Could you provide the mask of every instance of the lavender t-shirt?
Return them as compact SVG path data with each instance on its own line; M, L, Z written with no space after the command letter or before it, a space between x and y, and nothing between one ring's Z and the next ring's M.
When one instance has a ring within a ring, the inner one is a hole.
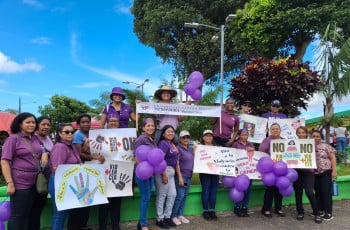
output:
M112 114L119 119L119 128L128 128L129 118L130 120L130 115L133 111L133 110L130 106L130 105L123 103L121 103L120 111L116 111L114 107L113 108L112 103L106 106L108 106L108 113L107 111L107 107L105 107L102 113L108 115Z
M250 148L254 148L254 144L250 142L247 142L245 146L240 140L235 141L232 145L232 148L241 149L245 150L245 149L249 147Z
M230 114L224 111L222 111L221 116L222 129L222 133L220 135L220 120L218 117L216 120L213 133L214 133L214 135L218 137L227 139L231 138L231 135L234 127L239 127L239 118L238 116L234 114Z
M181 173L183 177L187 177L191 178L193 174L194 160L194 154L188 149L180 145L178 145L179 153L179 165Z
M50 157L52 168L54 168L60 165L65 164L78 164L82 163L81 159L80 158L79 153L75 145L62 140L61 141L55 144L52 150Z
M39 162L42 154L41 143L37 136L33 134L30 138L22 133L21 133L14 134L7 138L3 146L2 155L1 159L10 161L11 172L13 181L16 189L20 190L23 189L28 189L32 187L35 183L38 172L37 166L35 162L32 154L33 150L36 155ZM27 142L23 140L23 138L27 140L29 144L32 148L28 146Z
M178 161L178 157L179 153L177 149L173 148L175 147L167 141L165 140L163 140L159 142L158 146L165 154L165 158L164 158L167 163L168 166L172 166L172 167L176 168L177 163Z
M278 118L283 119L287 118L287 115L286 115L282 113L278 113L276 114L269 112L262 114L263 119L264 118L268 118L266 119L271 118Z

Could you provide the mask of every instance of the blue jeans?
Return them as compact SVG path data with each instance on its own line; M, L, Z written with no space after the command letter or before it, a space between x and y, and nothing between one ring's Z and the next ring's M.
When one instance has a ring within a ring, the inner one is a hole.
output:
M11 214L8 223L8 229L11 230L17 230L28 229L29 225L29 219L30 213L34 204L33 204L36 193L35 186L31 187L33 188L26 189L16 190L14 194L10 196L10 200Z
M219 180L219 175L215 175L209 174L200 173L199 176L202 188L202 206L204 211L213 210L215 210L216 200L216 193L218 188Z
M186 198L189 192L191 183L191 177L183 177L183 182L188 185L184 186L179 186L179 181L177 176L176 175L175 180L176 190L177 194L173 207L171 216L172 218L180 216L183 216L185 206Z
M150 178L146 180L142 180L135 176L136 181L138 185L140 196L140 207L139 205L140 218L139 222L141 227L146 227L147 225L147 212L148 206L151 196L151 192L153 185L153 181L154 183L153 177Z
M347 147L347 138L345 137L337 137L336 140L337 140L336 144L337 146L337 150L341 152L344 152L345 151L345 147Z
M50 177L48 187L51 198L53 208L52 225L52 230L62 230L64 229L65 219L69 212L69 210L65 210L59 211L58 212L55 200L54 180L54 178L55 174L52 173Z
M247 208L249 204L251 190L252 180L250 180L250 183L248 189L244 191L244 197L242 201L238 202L235 203L235 207L242 208Z

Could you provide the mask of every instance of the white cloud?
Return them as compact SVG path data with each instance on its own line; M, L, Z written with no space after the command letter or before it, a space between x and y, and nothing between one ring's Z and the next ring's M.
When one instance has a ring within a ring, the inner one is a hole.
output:
M39 37L37 38L32 39L29 41L33 44L44 45L51 45L52 43L51 39L47 37Z
M36 0L23 0L22 2L27 5L31 6L38 9L43 9L44 7L45 6L38 1Z
M25 61L25 63L21 64L14 61L8 56L7 57L4 53L0 52L0 73L4 73L9 74L21 72L30 71L34 71L39 72L43 67L42 65L38 64L34 61Z
M95 88L103 86L110 86L110 83L106 82L89 82L91 83L87 83L80 85L73 86L76 88Z
M115 4L114 4L113 8L116 13L125 14L131 14L130 10L132 5L132 1L130 1L129 0L128 5L124 2L126 1L119 1Z

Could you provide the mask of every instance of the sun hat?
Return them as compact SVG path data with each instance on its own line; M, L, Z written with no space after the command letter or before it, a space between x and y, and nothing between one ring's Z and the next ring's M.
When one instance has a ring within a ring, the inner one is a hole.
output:
M168 91L170 94L172 99L173 98L177 96L177 91L173 89L172 89L168 86L165 85L163 86L155 92L154 97L159 100L161 100L161 95L164 91Z
M205 134L209 134L213 135L213 132L210 130L208 129L204 131L202 135L203 136L207 135Z
M181 138L185 136L190 136L190 133L188 131L184 130L180 132L179 137Z
M277 100L273 100L271 104L273 106L280 106L281 105L280 101L276 99Z
M125 97L124 92L122 88L118 87L114 87L112 90L112 91L110 95L110 99L113 100L112 97L115 93L116 94L122 95L122 98L124 101Z

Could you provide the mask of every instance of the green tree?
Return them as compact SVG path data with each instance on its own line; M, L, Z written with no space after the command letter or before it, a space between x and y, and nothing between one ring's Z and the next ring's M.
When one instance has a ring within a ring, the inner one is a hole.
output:
M59 123L71 122L75 121L78 116L83 113L87 113L94 116L99 112L95 109L90 107L85 103L69 97L57 95L55 95L50 98L51 103L43 106L39 106L39 113L42 115L48 116L51 118L53 127L52 130L56 130Z
M329 24L326 29L320 41L318 48L318 52L317 63L316 61L317 68L321 70L320 76L325 81L325 85L321 91L325 99L323 103L324 115L323 125L326 127L326 140L329 141L329 128L333 120L334 110L333 102L334 98L341 100L343 96L345 96L350 93L350 38L344 36L343 30L336 25L338 24Z
M290 116L294 117L300 113L298 108L302 108L306 109L308 101L314 93L321 89L323 85L316 71L311 71L308 63L301 63L291 58L282 58L275 60L268 61L263 58L257 58L250 61L237 78L232 78L231 83L232 86L230 95L240 103L246 100L250 100L254 106L253 113L259 115L269 110L271 101L275 99L279 99L283 107L283 111Z

